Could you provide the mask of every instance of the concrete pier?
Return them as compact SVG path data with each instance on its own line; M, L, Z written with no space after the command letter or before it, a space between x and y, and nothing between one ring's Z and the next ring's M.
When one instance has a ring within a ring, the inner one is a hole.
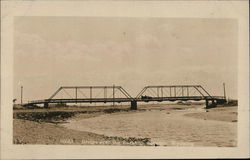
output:
M131 101L131 110L137 110L137 102L138 101L135 100Z

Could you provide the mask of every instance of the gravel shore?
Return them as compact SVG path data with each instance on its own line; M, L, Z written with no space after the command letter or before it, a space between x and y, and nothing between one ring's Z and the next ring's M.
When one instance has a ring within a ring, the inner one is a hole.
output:
M136 111L131 111L128 106L117 106L115 109L111 107L77 107L42 109L32 109L14 110L13 133L13 144L44 144L79 145L117 145L142 146L152 145L156 146L160 145L167 146L184 146L188 145L195 146L222 146L229 147L236 146L237 142L237 106L231 107L220 107L207 110L203 109L199 106L193 105L168 105L159 104L155 105L146 105L142 106ZM221 130L215 129L219 126Z

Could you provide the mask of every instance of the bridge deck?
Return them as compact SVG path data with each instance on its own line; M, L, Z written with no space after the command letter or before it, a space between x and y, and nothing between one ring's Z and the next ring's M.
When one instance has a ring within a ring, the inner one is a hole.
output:
M211 97L209 96L205 97L199 96L188 96L184 97L158 97L140 98L97 98L73 99L46 99L42 100L32 101L24 105L44 104L45 103L100 103L117 102L117 103L124 102L132 102L130 101L144 102L159 101L157 102L168 101L185 101L192 100L196 101L205 100L224 100L224 97L215 96Z

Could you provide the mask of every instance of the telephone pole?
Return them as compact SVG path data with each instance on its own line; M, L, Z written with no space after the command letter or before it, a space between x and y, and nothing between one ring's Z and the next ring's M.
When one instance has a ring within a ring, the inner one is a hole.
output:
M21 86L21 106L23 103L23 86Z
M225 83L223 83L224 95L225 100L226 98L226 92Z
M115 85L113 83L113 108L115 105L115 101L114 103L115 95Z

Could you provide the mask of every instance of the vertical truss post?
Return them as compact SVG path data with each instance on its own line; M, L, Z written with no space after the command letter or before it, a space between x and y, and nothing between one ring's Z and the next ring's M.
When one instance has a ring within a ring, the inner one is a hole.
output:
M163 87L161 87L161 96L163 99Z
M75 90L76 102L77 104L77 88L76 86Z
M176 98L176 85L174 88L174 93Z
M92 85L90 88L90 101L92 101Z
M157 96L159 99L159 87L157 87Z
M107 94L107 87L105 85L104 90L104 98L106 102Z
M172 97L171 90L171 86L169 87L170 89L170 97Z
M188 90L189 87L187 85L187 96L189 96L189 88Z
M181 87L182 89L182 96L184 96L183 86Z

